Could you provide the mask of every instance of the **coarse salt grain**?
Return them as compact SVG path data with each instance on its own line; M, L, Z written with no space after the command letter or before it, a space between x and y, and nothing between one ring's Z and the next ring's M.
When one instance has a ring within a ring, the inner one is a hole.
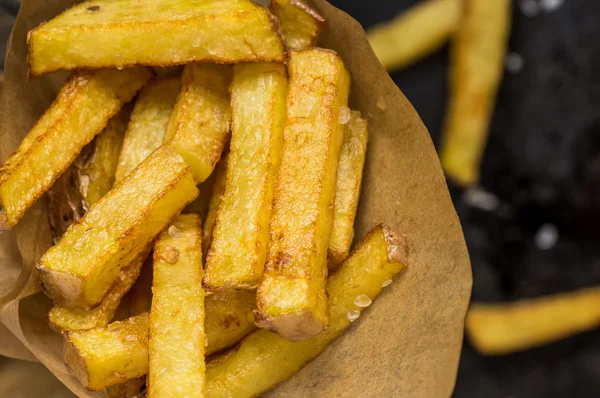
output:
M543 224L536 233L534 240L537 247L542 250L549 250L555 246L559 238L559 230L555 225L551 224Z
M520 0L519 2L519 6L523 14L528 17L533 17L539 14L539 7L538 3L534 0Z
M515 74L519 72L523 69L524 63L523 58L520 54L512 52L508 54L507 54L505 62L506 68L506 70L510 73Z
M166 262L170 264L174 264L178 261L179 255L179 250L171 246L166 246L162 252L160 254L161 258L165 260Z
M387 105L383 97L379 97L376 103L376 106L380 109L384 111L387 110Z
M487 211L493 211L498 208L500 202L498 198L494 195L480 188L475 187L469 189L465 192L463 196L463 200L469 205L473 207L481 209Z
M353 322L359 318L361 313L360 312L359 310L351 310L347 312L347 316L351 323L352 322Z
M368 296L364 294L361 294L354 299L354 304L359 307L364 308L369 306L372 302L372 301Z
M351 111L348 107L344 107L344 106L340 108L339 119L339 123L343 125L345 125L350 121L351 115Z
M171 237L176 238L177 238L180 236L180 232L178 228L174 225L171 225L168 229L168 233Z
M564 2L564 0L540 0L539 5L539 6L543 11L547 12L551 12L556 10L561 7Z
M206 335L204 337L204 347L207 347L208 345L208 339Z
M390 286L392 283L392 279L388 279L390 280L387 280L382 283L382 287L384 288Z

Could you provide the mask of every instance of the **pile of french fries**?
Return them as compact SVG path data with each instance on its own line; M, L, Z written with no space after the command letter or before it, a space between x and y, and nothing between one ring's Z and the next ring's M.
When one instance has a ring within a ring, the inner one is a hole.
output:
M53 103L0 170L1 223L4 229L15 226L39 197L48 192L55 243L41 258L37 266L45 293L55 302L48 316L51 327L64 335L64 360L71 373L90 391L106 389L111 397L132 397L147 393L150 397L252 397L291 377L349 326L406 264L406 244L403 236L384 224L377 226L350 252L367 145L367 121L348 107L351 77L338 53L315 46L325 19L300 0L274 0L269 9L246 0L92 0L78 4L28 33L30 73L33 77L60 70L73 70ZM117 311L126 315L113 323Z

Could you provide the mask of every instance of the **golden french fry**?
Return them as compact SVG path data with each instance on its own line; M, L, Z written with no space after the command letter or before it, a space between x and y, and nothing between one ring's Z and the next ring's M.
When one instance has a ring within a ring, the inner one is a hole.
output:
M107 387L107 391L109 398L144 398L146 395L146 391L145 387L146 383L146 377L138 377L140 378L130 379L123 383Z
M327 276L327 250L332 227L336 176L345 127L339 121L340 110L347 105L350 82L350 77L340 57L333 51L321 49L292 51L289 66L290 81L289 86L287 120L284 131L282 161L276 182L270 231L271 236L264 275L257 292L258 313L257 318L259 327L270 329L291 340L300 340L316 336L328 327L329 319L325 287Z
M182 88L169 123L165 137L165 142L169 140L191 167L198 183L205 181L211 174L229 138L229 126L231 118L229 99L229 87L231 80L231 67L222 65L202 64L190 64L185 67L182 78Z
M131 100L137 91L143 87L152 76L151 70L146 68L135 68L121 71L113 70L100 70L74 73L65 84L52 104L23 140L18 148L8 159L0 169L0 201L3 206L8 223L13 227L18 222L25 212L53 183L68 167L75 159L84 146L90 142L107 124L110 118L120 110L123 104Z
M179 75L155 78L140 93L133 109L130 121L126 131L121 152L118 161L118 165L115 178L117 182L121 180L130 173L145 159L153 152L162 145L166 131L181 85Z
M345 127L344 140L342 146L337 176L333 223L329 245L328 259L330 269L336 267L348 256L354 235L354 223L359 201L364 163L366 155L368 136L367 120L360 118L360 111L348 111L349 120Z
M282 137L286 116L287 74L284 64L255 63L235 65L231 92L232 116L232 136L228 158L225 190L219 205L213 229L212 240L206 259L204 285L208 290L230 289L251 289L258 285L263 272L269 235L269 223L271 215L274 188L277 170L281 161Z
M256 331L244 339L238 348L215 361L207 364L206 397L253 397L286 380L299 370L309 361L321 353L329 343L341 334L361 313L390 281L406 264L406 245L404 239L389 227L380 225L368 234L358 245L352 254L330 278L327 284L331 322L329 329L319 336L305 341L293 342L264 330Z
M28 33L30 71L34 76L59 70L112 67L117 68L138 65L166 66L198 62L230 63L247 62L283 62L285 58L285 46L278 32L277 23L267 9L248 0L153 0L141 2L137 0L89 0L73 7Z
M130 316L136 316L146 312L149 312L151 308L152 298L152 290L153 268L152 270L153 263L151 255L146 261L135 284L133 286L129 294L130 295L129 312Z
M543 345L598 327L600 323L600 288L596 287L572 292L519 301L514 303L487 304L481 303L473 303L470 308L466 320L466 332L471 342L478 351L487 355L501 355L524 350Z
M319 34L325 21L321 15L301 0L271 0L270 11L279 19L284 38L288 49L295 50L302 50L316 46Z
M212 234L219 204L225 190L227 166L228 162L228 156L224 156L217 164L214 171L215 178L212 187L211 194L209 199L207 215L204 220L203 229L203 253L205 258L212 240Z
M459 27L463 8L463 0L429 0L419 2L416 6L400 14L390 21L375 26L368 31L369 41L376 55L384 67L389 71L395 71L415 62L428 55L444 45L447 41Z
M478 182L480 162L485 147L498 89L502 78L510 28L511 14L511 0L464 0L464 16L459 30L453 39L451 55L450 76L450 100L443 133L440 157L442 165L448 177L464 187Z
M190 202L199 194L189 166L171 147L163 146L157 150L99 201L89 209L82 219L69 228L58 244L49 249L42 257L37 265L46 294L59 304L74 307L88 309L99 304L118 277L122 268L126 266L145 249L162 229Z

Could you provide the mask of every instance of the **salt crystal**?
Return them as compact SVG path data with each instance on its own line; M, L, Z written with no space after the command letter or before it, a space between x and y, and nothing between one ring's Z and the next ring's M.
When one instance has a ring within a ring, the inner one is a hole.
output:
M360 312L359 310L351 310L347 312L347 316L351 323L352 322L353 322L359 318L361 313Z
M542 10L546 12L551 12L556 10L561 7L564 2L564 0L540 0L539 5Z
M206 335L204 337L204 347L207 347L208 345L208 339Z
M538 3L534 0L520 0L519 2L519 6L523 14L528 17L533 17L539 14L539 7Z
M166 262L170 264L174 264L178 261L179 255L179 250L173 247L168 245L164 249L160 254L161 258L165 260Z
M555 225L551 224L543 224L536 233L535 238L535 244L539 249L544 250L549 250L555 246L559 238L559 230Z
M498 208L500 202L498 198L494 195L480 188L475 187L469 189L464 193L463 198L464 201L471 206L487 211L493 211Z
M507 55L505 62L506 68L509 73L515 74L519 72L523 69L524 63L523 58L520 54L512 52Z
M364 294L361 294L354 299L354 304L359 307L364 308L369 306L372 302L372 301L368 296Z
M384 111L387 110L387 105L383 97L379 97L376 103L376 106L380 109Z
M180 236L180 231L175 225L171 225L168 229L168 233L171 237L175 238L179 238Z
M384 288L390 286L392 283L392 279L388 279L390 280L387 280L382 283L382 287Z
M351 115L351 110L347 107L343 106L340 108L339 119L339 123L343 125L345 125L350 121Z

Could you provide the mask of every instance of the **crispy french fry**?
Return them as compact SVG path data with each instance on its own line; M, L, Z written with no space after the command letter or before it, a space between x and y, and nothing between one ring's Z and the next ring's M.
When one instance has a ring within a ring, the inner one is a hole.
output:
M179 76L167 76L154 79L141 91L133 109L130 121L126 131L116 173L116 182L120 181L129 174L145 159L153 152L162 145L166 131L181 85Z
M148 397L204 397L205 363L204 297L205 293L202 287L202 279L203 275L201 245L202 234L200 217L196 214L185 214L177 217L167 229L161 233L154 246L153 279L152 289L153 295L150 315Z
M354 235L354 223L359 201L363 170L366 154L368 137L367 120L361 118L359 111L351 111L348 123L346 124L338 169L336 188L333 223L329 245L328 259L330 269L337 266L348 256Z
M325 21L323 17L301 0L271 0L270 10L280 21L282 32L288 49L295 50L302 50L316 46L319 34Z
M230 289L252 289L258 285L263 272L269 235L269 223L271 215L274 188L277 170L281 161L282 137L286 116L287 72L283 64L256 63L235 65L234 77L231 87L232 119L232 136L227 170L225 191L219 205L213 230L212 240L206 260L204 285L208 290Z
M511 303L494 304L474 303L469 310L466 320L466 332L471 342L479 352L488 355L501 355L524 350L543 345L598 327L600 323L600 288L594 287L573 292L542 297Z
M145 387L146 383L146 377L141 377L137 378L128 380L123 383L107 387L107 391L109 398L144 398L146 395L146 391Z
M146 68L135 68L121 71L113 70L100 70L74 73L65 84L54 102L23 140L18 148L8 159L0 169L0 198L9 224L13 226L18 222L25 212L53 183L75 159L84 146L90 142L106 125L111 117L143 87L152 76L151 70Z
M229 138L229 126L231 118L229 99L229 87L231 80L231 66L204 64L190 64L185 67L182 78L182 87L165 135L165 141L170 141L180 154L191 166L198 183L205 181L211 174Z
M376 297L388 281L406 266L406 245L404 239L389 227L380 225L368 234L358 245L352 254L330 278L327 284L331 322L330 328L322 334L312 339L298 342L293 342L264 330L256 331L244 339L234 354L229 354L213 363L207 363L207 374L206 397L253 397L288 379L308 362L322 352L328 344L342 333Z
M203 253L205 258L212 240L212 234L219 204L225 190L227 166L228 162L228 156L226 155L218 162L214 172L215 177L209 201L207 214L204 220L203 229Z
M416 6L400 14L390 21L375 26L368 31L368 37L371 45L376 55L384 67L389 71L395 71L415 62L428 55L443 46L459 26L463 8L463 0L429 0L419 2Z
M67 307L60 305L55 305L50 311L48 317L50 325L54 330L61 332L76 330L86 330L106 326L113 318L122 298L131 288L140 274L140 271L149 252L143 252L139 257L121 271L119 278L103 300L100 305L92 309L88 310Z
M87 309L91 308L100 303L118 277L122 268L127 265L150 244L155 237L198 193L190 168L172 148L163 146L150 155L138 168L114 187L110 192L88 210L84 217L70 227L58 244L49 249L42 257L37 265L46 294L58 304Z
M257 292L258 313L257 318L259 327L270 329L291 340L306 339L320 334L329 324L325 287L327 276L327 249L332 228L333 210L337 170L345 127L339 121L340 109L347 106L350 82L350 77L340 57L334 52L322 48L292 52L289 67L290 81L289 86L287 120L284 131L283 154L275 189L270 227L270 240L264 275Z
M136 282L132 288L129 295L130 295L129 311L130 316L136 316L151 310L152 296L153 262L150 255L146 261Z
M442 165L448 177L464 187L478 182L480 161L485 147L497 93L502 77L510 30L511 8L511 0L464 0L464 17L452 44L450 74L450 100L443 133L440 157Z
M136 65L167 66L201 61L220 63L259 62L281 62L285 60L285 46L279 33L277 23L267 9L248 0L153 0L140 2L136 0L90 0L75 6L28 33L30 71L34 76L59 70L108 67L119 68Z

